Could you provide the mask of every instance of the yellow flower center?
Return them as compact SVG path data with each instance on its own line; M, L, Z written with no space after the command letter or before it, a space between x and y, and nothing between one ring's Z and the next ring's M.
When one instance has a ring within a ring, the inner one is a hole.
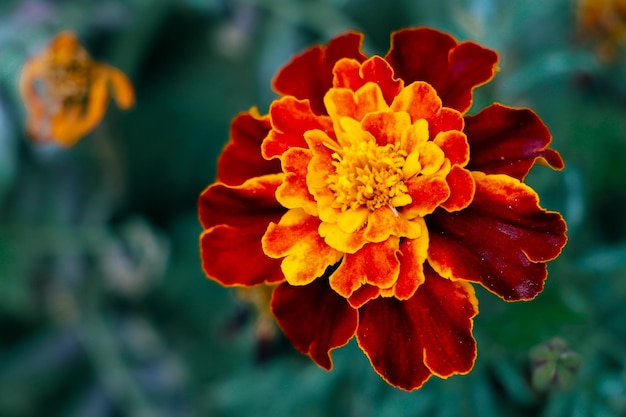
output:
M384 206L389 206L395 213L395 208L411 203L411 197L407 194L408 190L404 180L403 169L407 156L407 152L392 144L379 146L373 141L360 141L333 153L335 173L328 176L326 182L335 195L334 208L338 208L344 211L365 206L372 211Z

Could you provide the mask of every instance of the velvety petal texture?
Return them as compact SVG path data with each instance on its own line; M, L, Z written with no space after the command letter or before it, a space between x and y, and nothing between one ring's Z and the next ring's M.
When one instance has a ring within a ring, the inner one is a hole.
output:
M230 141L219 161L217 182L200 194L199 215L204 229L200 239L202 265L207 276L226 286L276 284L270 306L280 328L295 347L325 369L332 369L331 352L354 337L376 372L388 383L406 391L419 388L433 375L443 378L471 371L478 351L471 331L479 306L472 286L478 283L507 301L531 300L544 288L548 261L557 258L566 242L566 225L561 215L541 208L537 193L522 181L536 162L560 170L564 164L558 152L550 148L552 138L548 129L533 111L494 104L473 116L465 114L472 105L473 90L493 77L499 55L471 41L458 42L451 36L426 27L395 31L387 55L368 57L361 52L362 34L351 32L304 51L279 71L273 84L279 95L264 116L253 109L234 118Z

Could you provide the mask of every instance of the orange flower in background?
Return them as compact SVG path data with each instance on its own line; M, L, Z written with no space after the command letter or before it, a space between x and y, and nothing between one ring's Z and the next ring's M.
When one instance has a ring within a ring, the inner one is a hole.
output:
M471 328L479 307L471 283L478 283L508 301L529 300L542 291L547 274L546 262L557 257L566 242L566 224L560 215L540 208L538 195L522 181L536 161L560 170L564 166L560 155L549 147L552 135L533 111L494 104L472 117L466 114L471 105L473 89L493 78L498 55L472 42L459 43L448 35L427 27L394 32L391 48L384 58L361 53L362 34L349 33L303 52L279 72L273 85L280 94L263 117L254 109L233 119L232 136L219 161L217 182L208 187L199 198L199 216L205 230L199 238L203 267L207 276L226 286L275 285L270 308L288 339L323 368L332 369L330 351L347 343L354 336L376 372L390 384L406 390L418 389L432 374L443 378L471 371L477 352Z
M577 18L579 28L582 34L597 41L597 50L599 57L606 61L610 61L614 59L618 48L622 47L626 42L626 0L579 0L577 8Z
M42 52L28 60L23 67L20 79L20 93L25 104L27 112L26 128L29 135L37 142L53 141L62 146L68 147L73 145L83 136L91 131L104 116L108 104L110 93L122 109L130 108L134 102L134 90L128 78L119 70L111 66L93 61L72 32L63 31L54 38Z

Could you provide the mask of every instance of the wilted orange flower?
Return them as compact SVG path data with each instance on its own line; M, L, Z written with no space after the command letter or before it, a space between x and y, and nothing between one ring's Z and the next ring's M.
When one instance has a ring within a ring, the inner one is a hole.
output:
M390 384L406 390L418 389L431 375L446 377L471 371L477 352L471 328L479 307L471 283L478 283L508 301L533 299L543 288L547 273L546 262L558 256L566 242L566 224L560 215L540 208L538 195L522 181L537 161L561 170L563 162L558 152L548 148L552 135L533 111L493 104L474 116L465 115L472 103L472 89L492 79L498 55L472 42L459 43L450 36L425 27L394 32L390 51L384 56L367 57L361 52L362 34L348 33L301 53L279 72L273 84L280 97L271 104L268 115L261 116L255 109L237 116L232 123L232 136L219 161L217 182L208 187L199 198L199 217L205 229L199 241L205 274L226 286L276 285L270 308L291 343L327 370L332 367L330 351L345 344L354 336L376 371Z
M581 33L587 37L597 41L597 50L600 57L607 61L613 60L617 49L624 46L626 42L626 0L579 0L577 13L578 23Z
M119 106L125 110L134 104L134 91L128 78L119 70L106 64L93 61L72 32L63 31L54 38L42 52L29 59L24 65L20 78L20 93L25 104L28 115L26 126L28 134L37 142L53 141L62 146L72 146L83 136L92 130L104 116L111 93Z

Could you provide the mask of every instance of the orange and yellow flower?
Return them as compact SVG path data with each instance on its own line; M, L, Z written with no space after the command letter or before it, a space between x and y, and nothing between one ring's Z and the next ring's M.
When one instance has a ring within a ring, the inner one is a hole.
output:
M355 338L378 374L390 384L409 391L420 387L432 374L443 378L471 371L477 353L471 327L479 306L471 283L478 283L508 301L533 299L543 288L547 273L546 262L557 257L566 242L566 224L559 214L541 209L537 194L522 181L536 161L560 170L564 164L559 154L548 147L552 136L534 111L493 104L472 117L466 114L471 105L473 89L493 78L498 55L472 42L459 43L450 36L427 27L394 32L390 51L384 56L366 56L361 52L362 34L348 33L298 55L278 73L273 84L280 97L271 104L268 115L260 115L256 109L239 115L232 123L232 136L219 161L217 182L208 187L199 198L199 217L205 229L199 241L205 274L225 286L276 285L271 300L272 313L293 345L327 370L332 367L330 351Z
M128 78L119 70L109 65L93 61L72 32L64 31L56 36L42 52L29 59L25 64L21 72L19 89L27 111L26 131L37 142L53 141L62 146L68 147L73 145L96 126L104 116L111 93L121 109L131 108L134 102L134 90Z
M577 5L577 19L579 30L582 35L593 40L597 43L597 52L600 58L606 61L613 61L619 49L623 48L626 43L626 0L578 0Z

